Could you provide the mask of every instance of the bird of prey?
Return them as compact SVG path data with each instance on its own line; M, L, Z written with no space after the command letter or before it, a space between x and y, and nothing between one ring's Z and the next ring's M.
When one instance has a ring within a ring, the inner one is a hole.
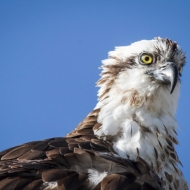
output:
M102 61L101 71L101 77L97 84L100 88L98 95L98 102L93 111L70 133L66 137L53 138L40 141L31 142L24 144L5 150L0 153L0 190L165 190L188 190L188 186L179 167L181 163L176 152L175 147L178 143L176 129L178 125L176 121L175 116L180 88L180 79L183 67L185 63L185 54L177 43L168 39L158 37L151 40L144 40L133 43L128 46L116 47L114 51L110 51L107 59Z

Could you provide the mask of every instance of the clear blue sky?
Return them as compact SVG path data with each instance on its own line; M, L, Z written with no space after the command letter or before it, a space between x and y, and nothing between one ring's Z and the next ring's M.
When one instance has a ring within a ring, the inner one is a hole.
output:
M75 127L94 107L97 101L95 82L98 80L100 70L97 69L101 64L101 60L107 58L107 52L114 49L114 46L127 45L135 41L143 39L151 39L156 36L168 37L177 42L187 54L187 63L183 72L181 94L179 102L179 107L177 111L177 120L180 125L179 136L180 145L177 149L180 157L184 166L183 171L190 184L190 174L188 175L190 167L190 115L189 111L190 107L190 73L190 1L166 1L162 0L158 1L146 0L137 1L133 0L96 0L92 1L88 0L75 1L53 0L34 0L30 1L22 0L0 0L0 91L0 129L1 133L0 144L0 150L29 141L37 140L65 135Z

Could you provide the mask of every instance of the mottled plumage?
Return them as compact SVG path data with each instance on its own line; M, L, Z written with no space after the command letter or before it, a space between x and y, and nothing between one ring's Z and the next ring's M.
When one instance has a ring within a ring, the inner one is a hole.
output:
M41 141L27 143L16 147L11 148L0 153L0 190L86 190L123 190L187 190L188 187L178 166L181 163L175 150L175 145L178 144L176 128L178 127L175 117L180 86L180 78L182 69L185 63L185 55L177 43L168 39L156 38L152 40L145 40L134 43L129 46L118 47L113 51L109 52L109 58L103 61L101 77L97 84L100 88L98 95L99 101L94 109L73 131L63 138L54 138Z

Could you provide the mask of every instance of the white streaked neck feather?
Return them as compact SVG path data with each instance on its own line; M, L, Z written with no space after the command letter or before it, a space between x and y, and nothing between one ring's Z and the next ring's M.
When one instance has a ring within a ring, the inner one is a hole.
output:
M130 81L123 76L119 77L114 84L108 94L109 97L97 104L96 108L101 108L98 119L98 122L102 124L100 130L93 132L99 136L116 136L113 146L114 149L121 157L128 158L135 160L139 156L148 162L149 165L163 178L165 178L164 171L172 175L174 171L174 167L170 164L171 160L177 167L177 164L175 160L164 152L163 148L167 147L167 143L168 133L172 138L176 139L176 135L175 131L178 125L175 119L175 113L177 106L177 101L179 94L179 90L180 84L177 85L172 95L168 90L169 86L159 87L154 84L150 84L147 90L147 82L148 78L142 78L142 74L141 76L136 76L134 81L132 76ZM134 76L134 70L129 70L129 72L125 74L128 79L130 74ZM174 153L177 158L176 151ZM125 88L125 85L130 88Z
M179 95L180 83L178 82L173 93L170 94L169 85L162 85L151 79L146 75L144 70L139 67L135 67L131 69L128 68L121 72L113 79L112 83L106 83L100 84L99 97L103 96L97 104L95 108L100 108L100 112L98 117L98 121L102 126L96 131L94 131L95 135L106 138L110 136L114 136L113 145L114 150L122 157L135 160L139 156L145 160L158 174L165 182L167 182L165 171L170 175L177 172L176 177L174 181L178 180L180 189L184 189L186 183L178 166L179 160L176 152L174 148L174 144L177 144L176 135L176 129L178 125L175 119L175 115ZM125 61L125 57L129 56L133 49L134 48L124 47L125 51L122 52L122 48L117 49L109 54L112 57L103 61L103 65L117 65L119 60ZM168 149L168 142L171 143L173 150ZM169 190L169 183L166 184L165 189ZM107 71L105 66L103 73ZM107 77L106 73L102 78ZM109 88L109 89L105 95L105 91ZM138 52L142 51L139 47ZM124 56L125 52L129 53ZM173 183L171 186L174 189Z

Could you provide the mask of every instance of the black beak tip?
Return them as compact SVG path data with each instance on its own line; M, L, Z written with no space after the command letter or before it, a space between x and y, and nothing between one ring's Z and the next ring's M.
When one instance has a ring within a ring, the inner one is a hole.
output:
M170 94L172 94L174 90L174 87L170 89Z
M179 75L178 69L176 65L172 63L170 63L168 68L166 70L167 72L165 73L169 75L167 75L169 81L170 81L171 86L170 89L170 94L172 94L177 84Z
M177 68L173 69L175 70L173 74L173 76L171 82L170 94L172 94L177 84L178 80L178 72Z

